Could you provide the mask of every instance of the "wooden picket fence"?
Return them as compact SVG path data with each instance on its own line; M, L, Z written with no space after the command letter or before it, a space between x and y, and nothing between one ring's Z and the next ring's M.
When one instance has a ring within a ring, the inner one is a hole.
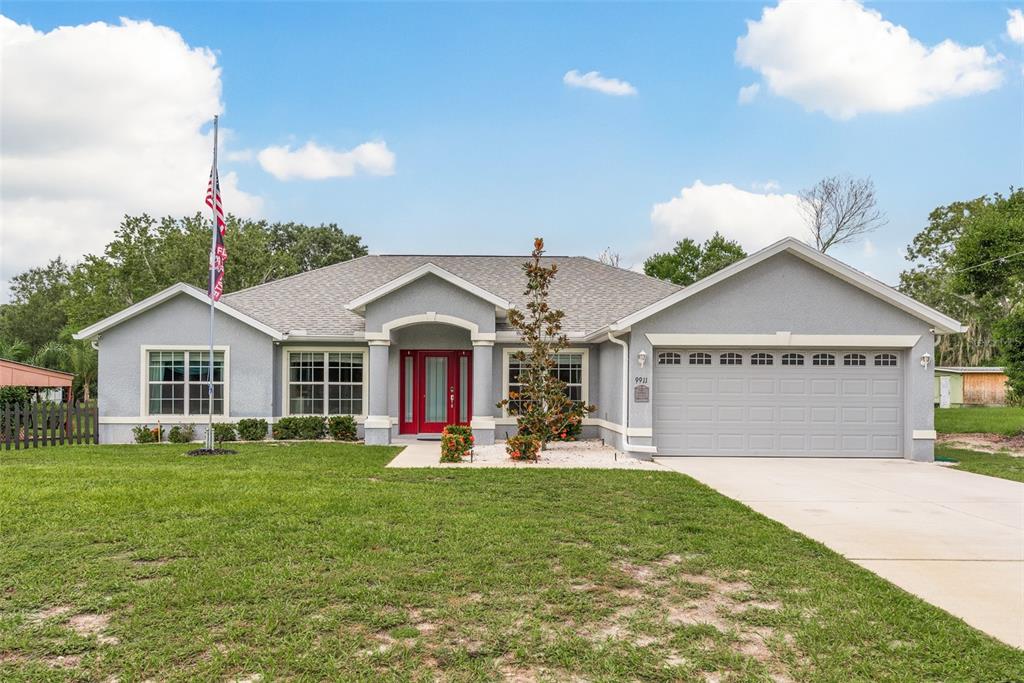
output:
M0 442L6 450L77 444L98 444L98 410L96 406L83 404L42 402L25 404L9 403L0 407Z

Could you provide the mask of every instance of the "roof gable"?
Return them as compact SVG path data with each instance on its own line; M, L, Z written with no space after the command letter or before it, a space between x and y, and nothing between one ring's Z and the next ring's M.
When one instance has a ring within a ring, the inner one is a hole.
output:
M184 283L177 283L92 325L85 328L74 334L73 338L78 340L92 338L113 327L153 308L179 295L188 295L207 305L210 300L207 293ZM219 300L215 305L216 310L236 319L266 334L276 340L284 339L284 335L267 325Z
M855 287L905 312L934 326L937 332L948 333L957 333L965 331L964 327L956 320L911 298L832 257L822 253L791 237L775 243L683 289L620 319L609 326L610 331L624 331L634 324L681 302L781 253L789 253Z
M362 295L351 300L345 307L349 310L360 312L365 311L366 305L411 284L428 275L433 275L490 303L503 313L513 306L509 301L498 296L487 290L432 263L428 262L389 281Z

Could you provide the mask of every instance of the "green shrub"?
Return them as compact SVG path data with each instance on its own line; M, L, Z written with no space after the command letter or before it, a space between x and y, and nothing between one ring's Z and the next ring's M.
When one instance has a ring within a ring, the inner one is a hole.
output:
M448 425L443 429L441 443L441 462L460 462L472 450L474 439L471 429L467 426L459 425Z
M322 416L291 416L281 418L273 425L273 435L275 439L284 440L296 439L309 440L322 439L326 432L326 419Z
M268 431L268 424L266 420L255 418L248 418L239 420L237 427L239 437L245 441L257 441L265 439Z
M512 460L527 461L538 461L541 442L537 437L526 434L509 437L506 442L506 451Z
M575 415L570 417L566 426L559 432L554 433L550 440L553 441L577 441L582 433L582 419Z
M329 418L327 424L327 428L328 432L333 439L340 441L355 441L357 437L357 427L354 417L350 415L336 415Z
M30 393L26 386L2 386L0 389L0 409L6 404L25 404L30 402Z
M214 423L213 426L214 441L217 443L222 443L226 441L235 441L237 437L234 426L232 424L224 423Z
M176 425L170 428L167 435L168 441L171 443L189 443L193 441L194 437L194 427L190 424L185 424L183 425Z
M163 439L163 430L159 426L151 428L147 426L135 426L132 430L134 436L135 442L139 444L154 443L160 443Z

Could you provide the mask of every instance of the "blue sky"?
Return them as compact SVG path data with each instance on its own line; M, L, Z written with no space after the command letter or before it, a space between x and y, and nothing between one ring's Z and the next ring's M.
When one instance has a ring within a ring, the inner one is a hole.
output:
M221 71L223 126L230 129L224 152L236 158L273 146L315 145L343 152L370 141L383 142L395 157L391 174L279 180L254 159L222 162L222 173L235 172L239 188L261 201L252 213L276 220L334 222L360 235L376 253L522 253L535 233L545 236L551 252L595 255L608 245L629 265L687 233L702 237L718 213L688 213L670 228L654 226L651 211L700 181L758 194L793 194L831 173L873 177L889 224L870 237L871 245L845 248L835 254L886 281L894 282L903 264L898 252L924 225L933 207L1022 184L1022 120L1021 49L1007 34L1008 3L880 3L867 6L929 48L947 39L984 50L1000 84L889 111L863 110L846 119L811 107L770 87L763 73L737 63L737 41L772 3L584 4L31 3L5 2L3 15L40 32L99 21L115 25L124 17L174 29L190 48L210 48ZM637 94L618 97L564 84L563 75L573 69L628 81ZM759 217L753 214L738 237L755 249ZM737 102L740 87L761 83L752 103ZM7 260L5 279L27 262ZM142 153L133 162L136 167L158 162ZM202 187L195 188L195 210L201 208ZM5 242L20 228L7 224Z

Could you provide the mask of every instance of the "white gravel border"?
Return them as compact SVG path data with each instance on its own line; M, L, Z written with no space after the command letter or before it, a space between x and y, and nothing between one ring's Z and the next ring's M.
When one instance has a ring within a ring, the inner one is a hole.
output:
M671 471L655 462L641 460L616 450L598 440L582 440L575 442L553 442L541 453L539 462L524 462L511 460L508 455L503 441L487 446L478 446L473 449L472 462L468 457L462 463L440 463L440 443L422 442L408 446L387 466L392 467L489 468L561 468L618 469Z

